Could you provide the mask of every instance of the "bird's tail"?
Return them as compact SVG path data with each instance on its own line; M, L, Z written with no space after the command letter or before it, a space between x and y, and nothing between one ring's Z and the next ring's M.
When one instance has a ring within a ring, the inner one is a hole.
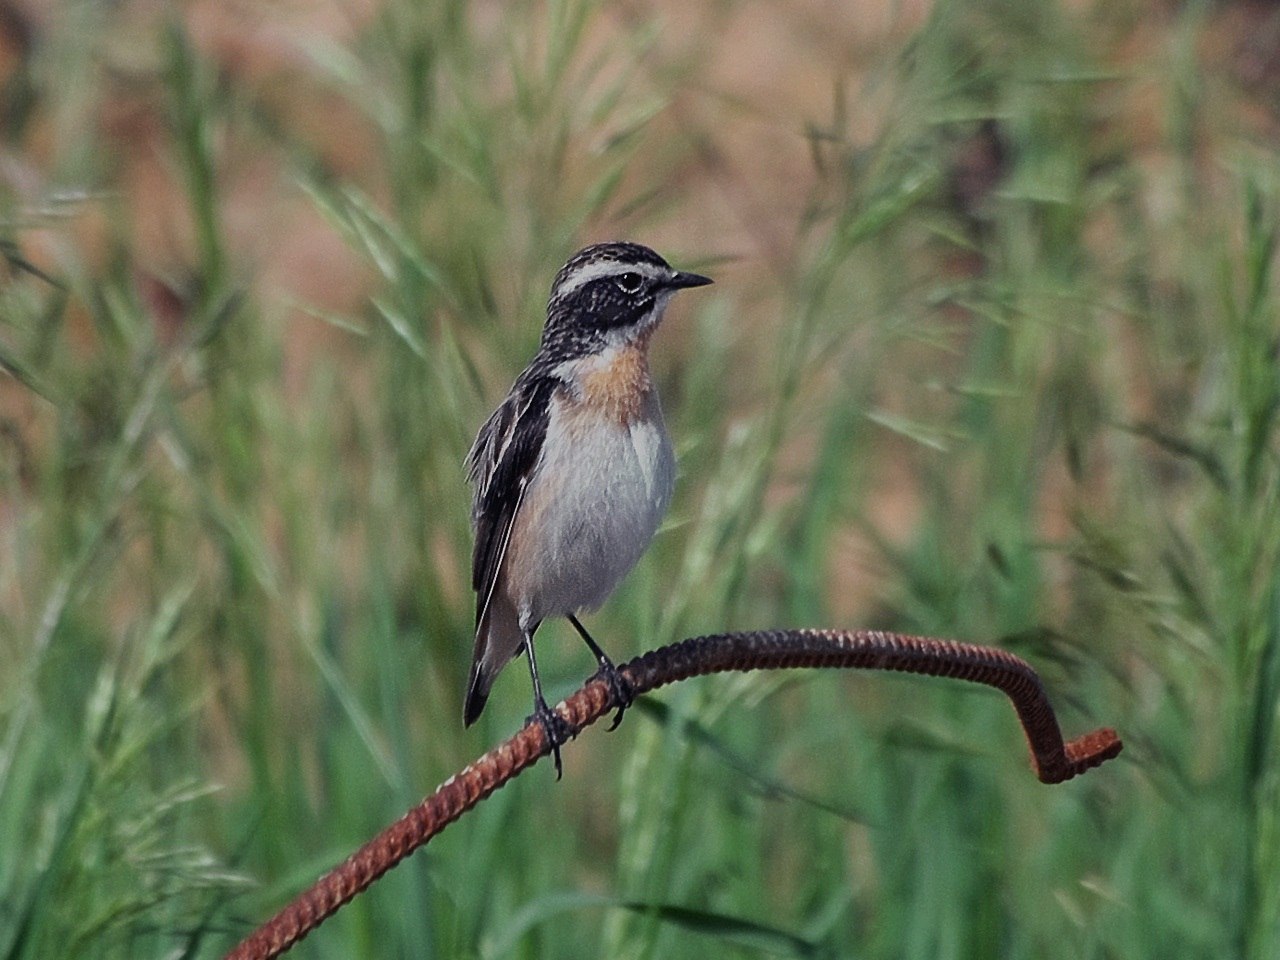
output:
M514 606L503 598L495 596L484 612L477 627L473 657L464 704L464 725L469 726L478 719L486 703L493 683L501 669L519 653L525 639Z
M470 726L478 719L486 703L496 672L485 669L482 661L476 660L472 665L464 705L464 726Z

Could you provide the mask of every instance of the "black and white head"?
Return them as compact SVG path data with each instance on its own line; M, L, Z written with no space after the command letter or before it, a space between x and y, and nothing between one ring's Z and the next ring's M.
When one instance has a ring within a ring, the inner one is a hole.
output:
M542 340L544 347L564 347L571 343L581 348L590 349L627 342L648 333L659 322L670 296L680 289L710 284L712 280L698 274L675 270L660 256L648 247L628 242L608 242L585 247L572 256L557 274L553 282Z

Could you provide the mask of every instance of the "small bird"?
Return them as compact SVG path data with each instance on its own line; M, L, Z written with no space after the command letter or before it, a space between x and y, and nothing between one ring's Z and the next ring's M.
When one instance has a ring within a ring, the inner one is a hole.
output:
M522 651L528 659L534 694L534 719L541 723L552 746L558 778L561 772L559 746L568 738L565 724L543 699L532 638L545 617L565 616L590 648L620 707L613 726L617 725L632 695L613 663L578 620L577 613L598 608L645 551L669 503L674 482L675 458L648 367L647 346L674 292L711 283L708 277L676 270L651 249L631 242L608 242L585 247L570 258L553 280L540 347L499 407L482 426L465 462L473 491L473 587L477 593L474 650L464 707L464 723L469 726L480 716L497 673Z

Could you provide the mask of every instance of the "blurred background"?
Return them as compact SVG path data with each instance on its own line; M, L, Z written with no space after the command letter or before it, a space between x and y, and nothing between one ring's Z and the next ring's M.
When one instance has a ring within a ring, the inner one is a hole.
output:
M718 284L673 305L652 354L681 465L674 508L646 558L589 626L618 660L693 633L770 626L874 626L1002 645L1040 669L1067 734L1113 724L1127 742L1123 759L1060 787L1036 782L1011 708L995 692L932 679L802 672L697 679L645 699L612 735L597 727L566 748L564 781L540 765L451 828L295 949L296 957L1273 957L1280 953L1280 767L1276 763L1280 620L1276 234L1280 201L1280 8L1270 3L1045 0L655 3L344 0L5 3L0 23L0 958L213 957L523 719L530 701L524 668L505 670L476 729L459 722L471 637L468 498L461 462L475 431L535 349L553 272L583 242L634 238ZM553 622L538 637L549 697L570 693L594 666L567 626Z

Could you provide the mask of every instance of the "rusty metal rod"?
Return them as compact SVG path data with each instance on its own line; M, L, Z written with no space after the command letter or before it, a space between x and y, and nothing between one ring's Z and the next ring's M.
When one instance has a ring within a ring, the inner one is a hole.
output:
M689 639L642 655L618 668L637 695L690 677L720 672L807 667L880 669L959 679L994 687L1010 697L1027 738L1037 776L1044 783L1061 783L1118 755L1123 745L1113 729L1100 729L1065 743L1038 675L1022 658L996 648L881 631L806 629L720 634ZM534 721L441 785L435 792L309 888L232 950L226 960L266 960L279 956L417 848L550 751L543 727ZM606 682L593 678L556 708L574 736L617 706Z

